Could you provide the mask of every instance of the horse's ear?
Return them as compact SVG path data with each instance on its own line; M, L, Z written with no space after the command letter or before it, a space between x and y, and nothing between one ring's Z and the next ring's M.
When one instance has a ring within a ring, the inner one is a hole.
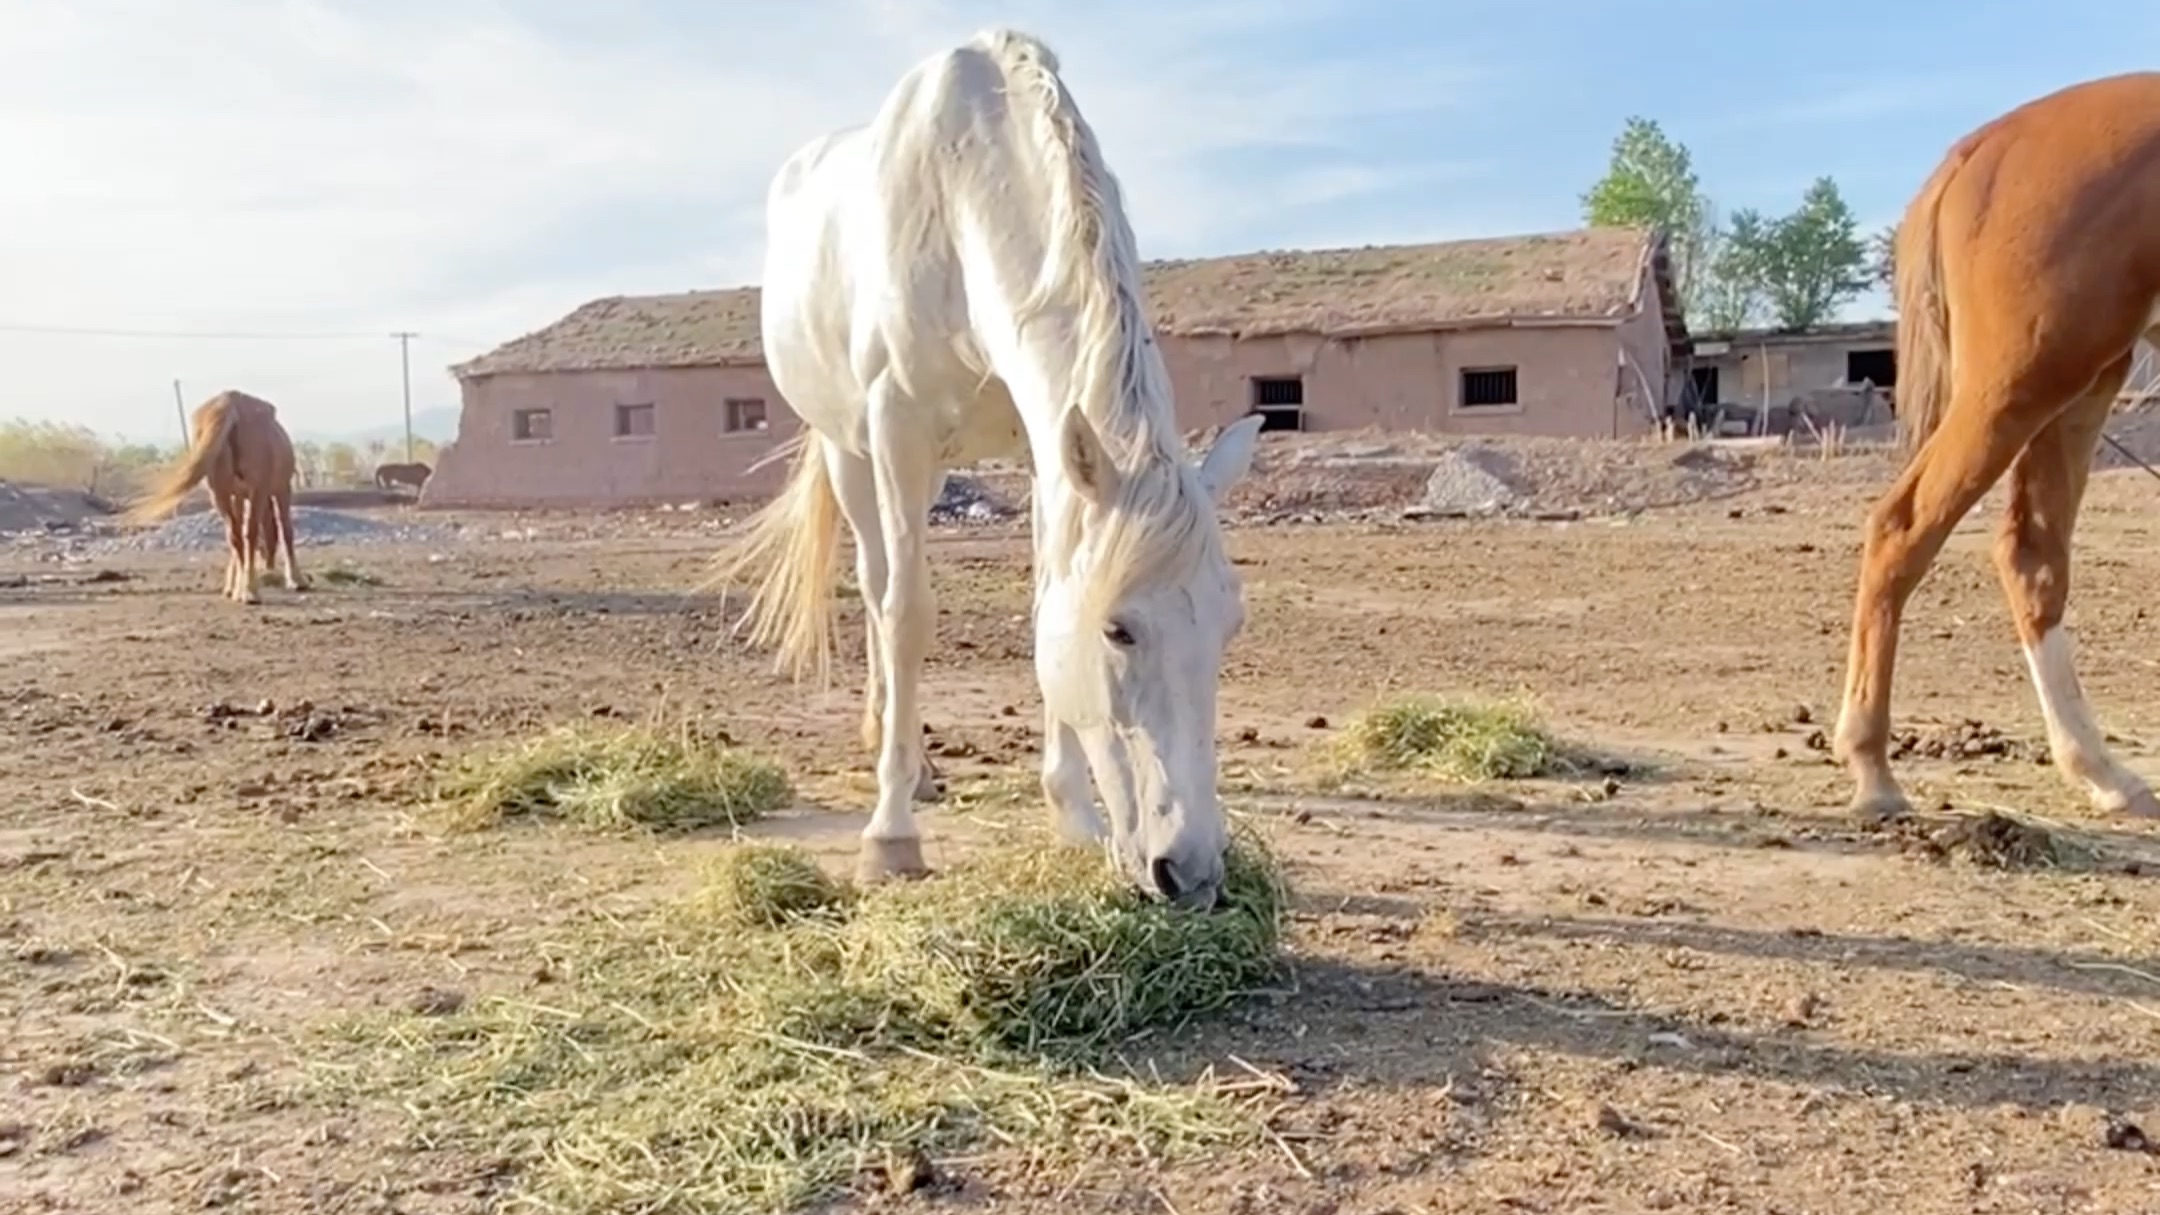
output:
M1120 477L1096 431L1076 403L1066 409L1062 422L1059 449L1064 473L1069 483L1083 498L1099 506L1112 502L1118 493Z
M1219 508L1230 489L1250 468L1263 418L1254 412L1225 428L1203 457L1199 466L1199 476L1209 495Z

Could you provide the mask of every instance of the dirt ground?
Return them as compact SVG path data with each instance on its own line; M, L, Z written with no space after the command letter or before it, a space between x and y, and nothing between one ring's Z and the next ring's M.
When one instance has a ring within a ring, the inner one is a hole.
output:
M1986 556L1988 518L1970 520L1916 599L1899 668L1898 725L1922 736L1900 770L1923 806L2032 815L2091 852L2067 868L1976 866L1905 836L1856 833L1839 818L1847 787L1820 744L1834 716L1866 485L1834 477L1615 519L1335 523L1233 530L1251 613L1222 685L1222 751L1236 806L1276 835L1300 893L1291 987L1164 1046L1165 1059L1276 1070L1295 1082L1263 1150L1159 1168L1105 1162L1072 1176L992 1155L943 1165L953 1187L903 1202L957 1210L1187 1212L2064 1212L2160 1210L2160 1072L2160 904L2152 829L2095 819L2035 754L2041 727ZM856 734L859 616L844 619L850 666L823 695L787 685L729 639L723 605L692 593L711 541L658 534L576 540L576 522L428 547L302 549L317 577L342 561L366 576L244 610L216 598L217 555L128 552L59 571L23 547L1 559L0 674L0 1211L482 1212L502 1199L505 1163L432 1147L395 1109L339 1108L307 1095L308 1028L327 1015L480 988L543 991L545 943L574 908L654 899L710 840L601 839L538 828L445 839L421 815L432 764L478 744L589 715L695 710L793 765L812 803L755 830L796 835L845 865L869 786ZM1344 719L1387 690L1532 696L1564 737L1638 762L1627 776L1354 799L1303 792L1301 765ZM933 740L953 785L1029 783L1038 760L1022 532L1008 527L945 533L935 553L942 619L930 676ZM2102 473L2081 528L2074 612L2086 685L2132 766L2160 777L2160 627L2147 615L2160 575L2160 496L2140 472ZM932 865L951 866L994 824L953 805L925 813Z

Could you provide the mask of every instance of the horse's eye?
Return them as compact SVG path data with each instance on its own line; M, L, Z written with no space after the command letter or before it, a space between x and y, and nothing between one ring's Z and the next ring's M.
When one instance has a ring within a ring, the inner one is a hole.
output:
M1133 634L1122 624L1113 622L1104 629L1104 637L1114 645L1121 647L1131 647L1136 643Z

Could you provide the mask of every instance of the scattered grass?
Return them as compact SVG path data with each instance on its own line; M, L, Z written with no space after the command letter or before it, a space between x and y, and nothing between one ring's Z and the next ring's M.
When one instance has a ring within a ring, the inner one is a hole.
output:
M325 585L343 587L381 587L385 581L373 573L348 564L336 564L311 572L312 577Z
M1367 771L1428 774L1463 782L1536 778L1564 767L1566 756L1528 707L1511 702L1489 703L1410 697L1381 704L1352 721L1339 741L1347 765Z
M562 944L552 982L528 999L483 998L448 1016L374 1015L337 1025L338 1056L310 1070L327 1095L403 1108L413 1119L416 1145L458 1148L515 1165L517 1202L566 1215L632 1210L654 1215L776 1213L857 1192L922 1185L955 1155L1006 1148L1032 1164L1073 1166L1110 1155L1145 1164L1204 1150L1257 1143L1279 1080L1255 1076L1170 1083L1112 1072L1115 1048L1230 1002L1274 973L1285 898L1273 862L1257 844L1240 841L1231 877L1232 907L1210 914L1177 911L1130 896L1091 855L1014 849L922 883L873 887L756 929L746 909L805 906L770 894L810 887L795 850L748 843L711 875L714 887L630 921L597 917Z
M602 831L638 827L671 832L740 825L785 807L794 795L792 785L783 769L762 758L697 738L687 727L671 730L650 724L593 723L561 727L538 737L466 757L443 779L437 795L452 829L472 831L520 817L556 817Z

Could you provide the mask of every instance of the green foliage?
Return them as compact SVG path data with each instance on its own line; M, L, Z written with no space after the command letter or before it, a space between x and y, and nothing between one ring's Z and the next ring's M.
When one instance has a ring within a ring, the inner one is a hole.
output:
M1677 291L1691 313L1704 285L1702 271L1714 234L1711 205L1701 189L1688 147L1668 137L1656 121L1630 116L1614 142L1607 173L1581 197L1585 221L1593 227L1640 226L1660 228L1667 236Z
M1872 248L1859 235L1856 222L1833 180L1823 176L1810 185L1793 213L1770 218L1753 209L1736 210L1722 226L1713 203L1703 190L1687 146L1669 137L1654 120L1631 116L1614 142L1606 174L1581 196L1584 218L1592 226L1640 225L1660 227L1668 236L1676 285L1691 327L1707 331L1728 330L1766 322L1801 328L1833 319L1839 308L1876 283L1888 284L1892 268L1883 233Z
M24 483L81 490L112 499L128 497L139 489L156 467L172 457L174 451L149 444L120 444L108 441L84 426L53 422L16 419L0 422L0 479Z
M1750 210L1735 213L1727 240L1733 269L1756 291L1773 321L1784 328L1802 328L1830 321L1842 305L1859 296L1870 284L1868 250L1858 233L1857 222L1831 177L1819 177L1809 186L1796 210L1782 217L1767 220Z
M1867 273L1873 284L1889 291L1895 291L1895 240L1897 232L1897 224L1889 224L1880 229L1868 238L1868 258Z

